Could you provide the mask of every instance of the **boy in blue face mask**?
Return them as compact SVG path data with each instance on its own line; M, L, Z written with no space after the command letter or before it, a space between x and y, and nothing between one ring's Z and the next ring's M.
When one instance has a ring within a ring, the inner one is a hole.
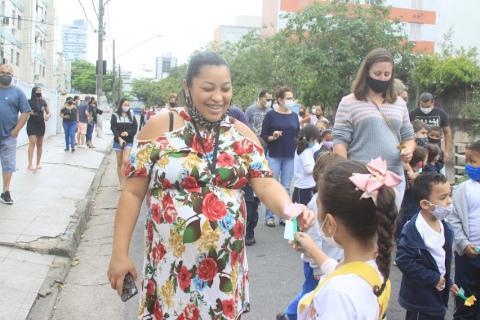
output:
M451 186L441 173L423 173L414 180L413 192L421 208L420 212L409 221L403 228L398 245L396 259L397 266L403 274L399 296L399 304L406 309L406 319L444 319L448 303L449 291L456 294L458 287L451 282L450 275L452 256L453 232L450 225L443 220L452 212Z
M453 211L449 221L452 225L455 235L454 239L455 257L455 280L458 285L464 288L466 295L474 295L478 298L480 295L480 194L480 140L468 146L467 155L467 164L465 167L465 172L470 179L462 183L454 190L453 197ZM478 303L471 307L465 307L462 300L457 298L454 319L478 319L480 315L480 309Z

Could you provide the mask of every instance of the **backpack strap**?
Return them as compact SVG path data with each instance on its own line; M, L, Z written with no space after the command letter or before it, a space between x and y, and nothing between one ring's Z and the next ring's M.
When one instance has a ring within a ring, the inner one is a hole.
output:
M365 262L352 262L341 266L322 280L312 292L304 296L300 301L298 307L298 314L303 313L307 309L312 307L313 298L320 290L327 281L336 276L340 275L353 274L358 276L367 282L373 288L376 286L380 287L382 284L382 280L379 275L377 270L372 266ZM386 313L391 291L391 285L390 280L388 280L385 288L381 295L378 297L379 309L379 319L382 319Z

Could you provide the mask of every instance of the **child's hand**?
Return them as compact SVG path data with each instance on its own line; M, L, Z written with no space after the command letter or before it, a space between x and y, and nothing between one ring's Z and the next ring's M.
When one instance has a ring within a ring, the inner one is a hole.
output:
M320 280L321 279L321 275L314 275L314 279L316 280Z
M464 254L468 256L468 257L475 258L477 256L476 249L475 251L476 247L474 245L470 244L469 244L465 247Z
M450 289L450 293L451 292L453 296L457 296L459 289L459 287L455 284L453 284Z
M297 216L297 220L298 226L300 231L304 231L309 229L309 228L313 226L315 219L315 214L305 206L301 204L296 204L301 206L302 208L302 213L301 213Z
M311 252L315 249L316 245L312 238L307 234L303 232L296 232L294 236L295 240L294 244L294 248L298 251L304 252L306 254L311 257Z
M445 278L441 275L440 279L436 286L436 289L439 291L441 291L445 289Z

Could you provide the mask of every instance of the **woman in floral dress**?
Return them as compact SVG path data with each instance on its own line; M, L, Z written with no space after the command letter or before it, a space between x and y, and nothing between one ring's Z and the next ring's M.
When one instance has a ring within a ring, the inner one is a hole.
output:
M145 194L149 194L149 210L146 217L144 273L140 302L139 319L239 319L241 314L249 310L248 285L248 269L244 242L246 218L245 205L241 188L249 183L262 201L274 212L284 218L289 218L282 212L291 201L284 188L273 179L262 149L254 133L245 125L226 115L232 96L232 88L229 68L224 59L215 53L203 52L192 57L183 85L187 99L187 107L173 109L173 130L169 131L169 113L162 113L150 120L138 136L139 143L132 153L127 171L129 176L122 193L116 215L113 248L108 275L112 286L120 295L125 274L129 272L136 278L135 266L127 254L132 234ZM305 209L299 217L301 227L311 226L314 215Z

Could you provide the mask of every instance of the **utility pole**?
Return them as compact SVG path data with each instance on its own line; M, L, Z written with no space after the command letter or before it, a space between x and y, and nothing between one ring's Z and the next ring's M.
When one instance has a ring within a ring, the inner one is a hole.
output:
M98 54L96 78L96 90L97 98L100 102L100 99L103 94L103 44L104 28L103 24L104 12L104 5L103 0L99 0L98 19Z
M117 100L116 89L116 70L115 51L115 39L113 39L113 49L112 68L112 99L114 104L116 104Z

